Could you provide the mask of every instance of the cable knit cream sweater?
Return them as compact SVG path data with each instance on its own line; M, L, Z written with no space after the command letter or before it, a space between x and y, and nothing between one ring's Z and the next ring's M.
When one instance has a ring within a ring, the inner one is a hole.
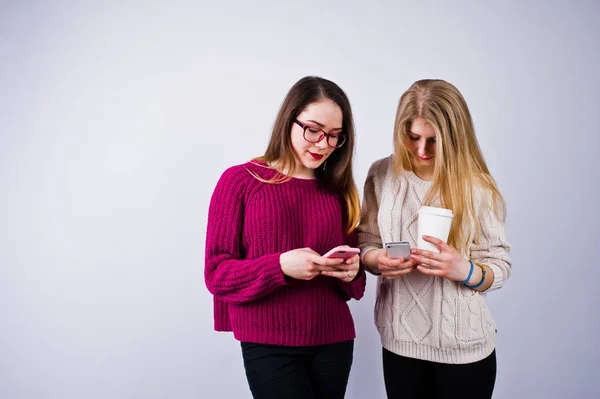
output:
M449 280L434 276L425 275L416 270L393 281L378 277L375 311L375 324L381 336L382 345L391 352L404 356L441 363L464 364L478 361L490 355L495 346L496 331L495 324L486 304L485 295ZM395 241L408 241L412 247L416 247L418 211L431 185L408 170L398 177L393 171L391 157L376 161L370 168L365 185L361 222L358 228L358 233L362 257L369 250L383 247L381 243ZM496 217L484 195L475 195L478 202L478 221L481 226L481 236L473 241L465 257L492 269L494 273L494 283L486 292L499 289L511 274L511 262L508 253L510 247L504 235L504 220ZM431 206L441 206L435 203Z

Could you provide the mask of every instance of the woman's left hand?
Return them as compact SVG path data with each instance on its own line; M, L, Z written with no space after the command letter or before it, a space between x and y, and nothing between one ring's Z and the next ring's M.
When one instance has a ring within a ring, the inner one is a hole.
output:
M332 277L335 277L341 280L346 282L350 282L357 276L360 271L360 255L356 255L346 260L343 264L332 266L341 270L337 271L322 271L321 274Z
M424 240L433 244L440 250L440 253L415 248L411 249L411 259L420 263L416 268L424 274L443 277L450 280L459 282L463 281L468 277L470 269L470 262L460 255L456 249L439 239L431 236L423 236Z

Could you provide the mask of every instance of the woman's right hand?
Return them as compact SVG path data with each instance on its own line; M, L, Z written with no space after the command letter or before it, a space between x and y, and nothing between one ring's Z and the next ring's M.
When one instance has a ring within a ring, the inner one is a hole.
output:
M386 253L385 249L377 249L375 255L377 261L379 272L384 277L387 279L394 279L412 272L416 267L418 263L412 259L406 260L402 258L389 258Z
M281 268L284 274L295 279L304 280L310 280L321 274L322 271L340 271L339 265L343 263L345 259L333 258L326 258L309 248L300 248L280 254L280 262Z

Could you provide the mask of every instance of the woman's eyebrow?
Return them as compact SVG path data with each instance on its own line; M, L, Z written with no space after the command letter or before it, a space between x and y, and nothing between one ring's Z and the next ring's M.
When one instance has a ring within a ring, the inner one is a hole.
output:
M316 124L322 128L326 127L325 126L325 125L317 121L313 120L307 120L307 122L311 122ZM342 130L342 129L340 126L339 128L335 128L331 129L331 131Z
M306 121L314 123L323 128L324 126L325 128L325 125L317 121L313 120L308 120Z

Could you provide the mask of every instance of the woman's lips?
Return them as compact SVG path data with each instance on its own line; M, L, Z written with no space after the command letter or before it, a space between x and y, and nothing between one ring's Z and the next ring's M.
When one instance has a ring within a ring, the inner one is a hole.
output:
M308 151L312 158L316 160L320 160L325 156L321 154L316 154L309 151Z

